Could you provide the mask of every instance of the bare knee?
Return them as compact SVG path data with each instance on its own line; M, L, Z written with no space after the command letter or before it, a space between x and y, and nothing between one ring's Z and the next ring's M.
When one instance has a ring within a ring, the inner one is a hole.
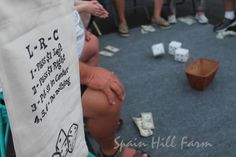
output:
M99 41L97 37L95 35L91 34L89 40L85 40L85 42L83 50L81 55L80 58L81 61L90 65L95 66L98 64L99 56Z
M97 55L99 51L99 44L100 46L99 41L98 39L95 35L91 34L91 40L90 38L91 42L90 40L91 44L92 46L93 44L93 48Z
M82 98L82 102L85 116L88 117L97 117L114 116L118 116L120 113L121 107L123 102L118 99L118 98L114 101L116 102L115 105L110 104L106 96L103 92L99 91L96 91L91 89L87 89Z

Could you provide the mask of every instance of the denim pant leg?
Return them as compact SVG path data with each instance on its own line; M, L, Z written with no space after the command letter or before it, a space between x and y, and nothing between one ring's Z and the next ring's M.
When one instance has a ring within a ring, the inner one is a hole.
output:
M176 16L176 0L169 0L167 1L169 13L171 14L175 14Z
M195 0L196 8L197 11L203 11L204 12L206 8L206 0Z

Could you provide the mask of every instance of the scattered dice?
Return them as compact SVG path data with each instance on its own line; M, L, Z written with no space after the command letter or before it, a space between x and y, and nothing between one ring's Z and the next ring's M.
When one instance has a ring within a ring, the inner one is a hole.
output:
M180 48L176 50L175 53L175 60L181 62L186 62L189 58L189 50L188 49Z
M155 57L158 56L165 54L164 44L162 43L157 43L159 44L155 44L152 46L152 50L153 54Z
M175 55L175 51L180 48L182 47L182 43L180 42L175 41L171 41L169 44L169 52L168 50L169 54L174 55Z

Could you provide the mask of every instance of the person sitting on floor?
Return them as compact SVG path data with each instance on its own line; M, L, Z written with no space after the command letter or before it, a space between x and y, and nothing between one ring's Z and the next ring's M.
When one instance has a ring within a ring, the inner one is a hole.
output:
M236 22L235 13L235 0L224 0L224 11L225 9L224 19L219 23L215 25L213 30L216 32L224 31L228 29L229 27L233 27L236 26Z
M165 0L154 0L154 11L152 19L152 23L155 24L159 25L161 27L159 28L167 29L171 28L171 27L168 21L166 21L162 16L161 18L161 13L164 1Z
M194 0L196 4L196 8L197 12L196 11L195 19L196 19L198 23L202 24L206 24L208 23L208 19L205 15L205 7L206 3L205 0ZM177 23L176 16L176 0L168 0L169 10L168 22L171 24L173 24Z
M115 141L114 137L117 130L119 126L120 113L121 109L125 96L125 92L123 86L115 74L101 67L90 65L80 59L79 64L80 77L82 92L81 90L82 98L82 103L84 115L86 119L86 125L90 133L95 139L99 145L102 157L132 157L135 155L138 157L148 157L150 156L146 153L141 152L132 148L125 148L120 152L120 148ZM76 24L77 41L78 55L85 53L86 49L84 46L86 45L84 40L85 34L81 21L79 13L80 9L74 12ZM97 42L95 47L100 46ZM92 49L94 47L87 47Z

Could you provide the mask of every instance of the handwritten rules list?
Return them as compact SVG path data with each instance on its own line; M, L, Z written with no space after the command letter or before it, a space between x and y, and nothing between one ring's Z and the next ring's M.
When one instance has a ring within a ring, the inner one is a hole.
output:
M29 78L30 76L33 84L32 89L32 95L35 99L37 101L29 105L31 110L34 115L33 123L37 124L41 123L50 111L50 106L53 102L60 94L66 87L70 86L71 82L70 81L70 77L68 73L69 67L65 66L66 58L65 52L63 50L63 46L60 42L60 35L58 29L54 29L51 34L51 36L38 38L36 42L31 43L38 43L33 45L29 44L25 47L29 57L30 61L34 58L34 63L31 70L29 72Z

